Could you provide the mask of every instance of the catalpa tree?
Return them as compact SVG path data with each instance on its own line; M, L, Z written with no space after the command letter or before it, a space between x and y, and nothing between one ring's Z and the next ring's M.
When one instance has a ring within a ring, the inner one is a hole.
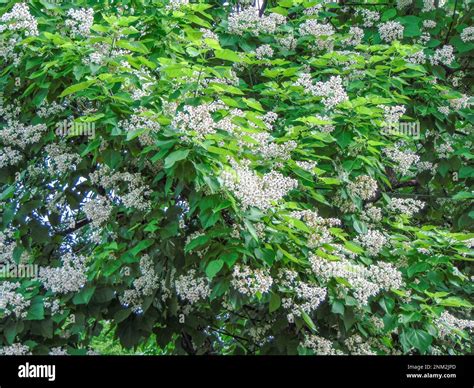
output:
M473 118L470 91L474 35L472 3L460 0L401 0L388 4L291 0L249 1L126 0L119 1L37 1L0 3L0 85L3 92L0 107L0 257L3 271L0 283L0 354L82 354L94 352L93 343L107 328L124 348L141 349L146 344L166 352L197 354L463 354L472 353L473 242Z

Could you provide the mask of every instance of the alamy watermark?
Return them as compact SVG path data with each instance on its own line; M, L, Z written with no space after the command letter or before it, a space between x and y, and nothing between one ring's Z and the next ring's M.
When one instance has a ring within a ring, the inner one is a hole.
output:
M57 123L55 133L59 136L87 136L89 140L95 137L95 122L79 122L68 120L64 120Z
M415 122L403 122L391 123L385 126L381 130L382 134L389 135L403 135L416 138L420 137L420 125L419 120Z
M30 278L34 279L38 278L39 268L38 264L12 264L8 263L6 264L0 264L0 278Z

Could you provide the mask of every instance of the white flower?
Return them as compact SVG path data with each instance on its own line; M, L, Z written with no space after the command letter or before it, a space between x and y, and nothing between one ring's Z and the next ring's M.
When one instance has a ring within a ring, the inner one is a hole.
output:
M387 125L392 126L398 123L401 117L406 112L406 108L402 105L390 106L383 105L379 105L378 107L383 109L384 111L384 120Z
M4 355L8 356L15 355L31 355L30 348L26 345L21 344L17 343L15 343L9 346L5 346L0 348L0 355Z
M38 36L37 21L34 16L32 16L30 12L27 4L19 2L14 5L10 12L3 14L0 18L0 33L6 30L15 31L24 30L26 36Z
M430 60L433 66L434 65L443 64L447 66L451 65L452 63L455 59L454 52L454 48L449 45L445 45L441 48L436 49L434 54L431 58Z
M392 198L390 203L388 205L387 209L390 211L402 214L411 217L425 207L425 203L421 201L408 198Z
M189 4L189 0L171 0L168 2L170 3L166 5L166 9L169 10L178 10L184 6L185 6Z
M381 39L386 42L391 42L395 40L400 40L403 38L404 26L398 22L394 21L389 21L379 25L378 29Z
M269 269L253 269L248 266L243 266L236 264L233 269L231 284L239 293L249 296L253 296L257 293L263 294L268 293L273 283L273 280L269 273Z
M329 24L322 24L318 23L318 21L314 19L310 19L300 25L299 31L302 36L308 35L312 35L316 37L326 36L330 36L335 33L334 28Z
M76 10L74 9L70 9L67 14L69 18L66 21L66 25L71 31L71 35L74 37L80 36L87 37L90 35L90 31L94 21L94 12L92 8L81 8Z
M423 27L426 28L431 29L436 27L436 22L432 20L424 20L423 23Z
M464 43L465 42L470 42L474 41L474 27L470 26L472 27L467 27L461 32L460 36Z
M369 298L376 295L383 290L396 289L401 288L403 284L401 273L389 263L382 262L366 267L362 265L355 264L344 258L337 261L330 261L313 254L310 257L310 261L314 274L325 282L327 282L332 278L343 278L347 280L350 285L353 295L362 305L367 305Z
M238 35L242 35L247 31L254 35L259 35L260 32L268 34L274 34L278 27L286 22L286 18L284 16L274 13L267 16L265 15L259 16L259 10L255 7L249 7L237 12L235 12L230 15L228 19L229 32Z
M92 221L92 226L99 227L107 221L113 209L113 207L109 200L105 197L99 195L95 198L90 200L84 204L83 209L87 219Z
M308 334L305 338L301 345L302 346L313 350L316 355L333 355L342 354L342 352L335 350L331 341L321 337L313 334Z
M198 277L195 270L191 269L185 274L181 275L176 279L175 283L176 293L182 300L187 301L192 304L196 303L201 300L208 298L211 292L209 284L205 277Z
M343 41L346 45L355 46L360 45L364 36L364 30L358 27L352 26L349 30L349 37L343 40L345 41Z
M149 255L146 254L141 257L139 266L141 275L133 281L133 289L125 290L124 294L118 298L123 306L129 307L129 305L134 313L142 313L143 297L151 296L153 293L160 285L159 279L154 269L154 264Z
M429 12L436 9L435 2L434 0L423 0L423 5L422 12ZM440 7L441 5L441 0L439 3Z
M415 165L419 161L420 157L413 152L409 150L403 151L400 149L400 145L396 144L391 148L383 149L388 158L395 163L394 170L398 173L403 175L407 174L411 167Z
M357 242L365 248L368 255L371 256L377 256L380 252L387 244L387 239L384 234L376 230L369 229L365 234L360 235L356 238L356 242Z
M379 21L380 17L380 15L377 11L373 11L365 8L361 9L359 9L356 14L362 16L363 24L364 27L370 27L374 26L375 23Z
M87 278L86 274L87 270L86 264L86 257L73 255L74 254L67 252L62 259L62 266L58 267L41 267L39 271L39 280L43 283L43 287L55 293L66 294L66 293L79 291L87 282Z
M284 197L289 191L297 187L297 180L283 176L280 172L272 171L261 176L249 168L247 163L239 165L232 160L232 164L234 168L234 172L224 171L221 175L222 185L233 193L241 202L244 209L253 206L263 210L269 209L273 203L278 201Z
M413 3L413 0L397 0L397 8L400 10L409 6Z
M295 86L300 86L304 88L306 92L310 93L318 97L323 97L322 102L325 106L326 109L330 110L340 103L348 100L348 96L342 85L342 80L340 76L331 76L327 82L319 81L313 85L310 74L302 72L295 83Z
M377 181L369 176L367 175L361 175L356 177L354 182L350 182L348 186L349 191L354 195L358 196L364 200L368 200L372 198L376 195L378 188Z
M30 305L30 300L27 300L21 293L16 291L20 287L20 283L16 282L2 281L0 284L0 310L4 310L3 311L4 316L8 316L14 314L16 318L21 319L26 318L27 314L27 310Z
M474 320L466 320L457 318L448 312L444 311L439 318L435 320L435 324L439 332L441 337L444 337L453 333L453 331L458 330L466 329L473 330L474 328Z
M255 55L257 59L262 60L266 58L270 58L272 57L274 53L272 48L270 45L266 44L267 45L262 45L258 47L255 51Z

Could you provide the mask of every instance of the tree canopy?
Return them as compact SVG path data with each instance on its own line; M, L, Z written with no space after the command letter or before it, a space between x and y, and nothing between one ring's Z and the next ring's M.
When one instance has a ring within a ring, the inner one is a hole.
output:
M135 349L151 342L161 351L184 354L471 354L474 235L471 84L474 35L472 2L460 0L400 0L393 2L266 0L256 4L249 1L124 0L120 1L30 1L25 3L0 0L0 234L0 263L5 271L0 281L0 354L91 354L91 344L107 327L124 348ZM32 268L38 276L13 275L11 269Z

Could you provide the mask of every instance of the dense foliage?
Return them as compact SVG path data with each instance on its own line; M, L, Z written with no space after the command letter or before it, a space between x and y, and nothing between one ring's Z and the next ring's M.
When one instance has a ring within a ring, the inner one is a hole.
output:
M115 336L124 348L157 349L156 353L230 354L464 354L472 352L473 241L473 118L470 91L474 35L472 3L462 0L399 0L393 3L372 3L276 0L253 5L246 1L205 1L189 3L183 0L65 1L34 0L27 3L0 0L0 205L0 259L4 269L38 268L38 277L4 272L0 285L0 354L89 354L97 338Z

